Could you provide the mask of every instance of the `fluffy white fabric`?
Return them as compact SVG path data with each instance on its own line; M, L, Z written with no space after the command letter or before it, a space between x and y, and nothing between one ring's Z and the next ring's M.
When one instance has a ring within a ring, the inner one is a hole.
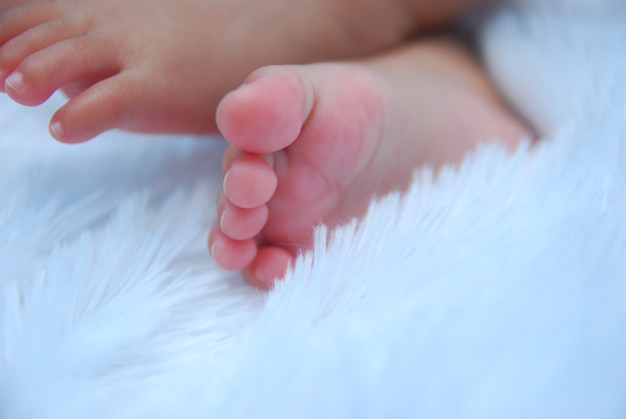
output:
M320 238L314 252L301 258L287 278L268 294L249 288L237 275L221 272L206 253L204 239L214 215L214 195L219 184L220 142L185 138L145 137L116 132L73 148L53 142L46 133L47 117L61 102L57 96L47 106L28 110L1 98L0 186L0 419L334 417L516 418L623 418L626 414L626 106L626 15L623 1L533 1L490 17L482 38L487 66L513 105L543 133L540 145L530 151L524 146L512 157L495 148L480 149L456 169L445 170L435 181L428 171L419 173L409 194L390 196L374 204L363 222L337 229L328 245Z

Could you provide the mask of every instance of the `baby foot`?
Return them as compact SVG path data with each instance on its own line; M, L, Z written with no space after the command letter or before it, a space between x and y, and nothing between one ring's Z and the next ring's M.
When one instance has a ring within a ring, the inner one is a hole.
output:
M223 160L224 177L223 190L218 200L218 222L212 229L209 244L213 256L223 268L235 270L244 269L244 274L251 283L266 288L281 276L300 251L311 246L313 228L322 223L333 226L363 214L372 196L407 187L415 166L425 163L437 166L445 162L457 161L478 142L497 138L511 148L525 135L526 128L511 115L480 71L460 48L448 42L433 41L414 45L366 62L267 67L252 74L245 84L225 97L218 108L217 123L225 139L230 143Z
M65 142L81 142L111 128L120 128L132 131L202 133L215 131L214 113L218 102L224 94L239 84L250 71L266 64L288 62L294 63L360 55L399 41L409 30L408 20L395 7L385 6L386 0L368 0L361 3L363 16L372 16L369 23L356 18L349 7L353 1L305 1L292 8L286 0L255 2L204 0L1 0L0 5L0 86L14 100L25 105L38 105L60 88L72 99L52 117L50 128L56 138Z

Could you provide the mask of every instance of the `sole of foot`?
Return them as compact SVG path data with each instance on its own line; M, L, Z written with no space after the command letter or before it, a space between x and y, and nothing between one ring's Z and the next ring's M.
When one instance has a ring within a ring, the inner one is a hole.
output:
M223 158L224 182L218 201L218 221L213 228L209 240L210 251L221 266L230 270L242 270L250 283L268 289L276 278L280 278L299 252L310 248L314 228L322 223L332 227L362 215L373 196L408 187L414 169L423 163L438 167L445 163L458 161L479 142L497 141L512 149L529 131L506 107L480 69L459 45L446 41L433 41L416 44L365 62L266 67L253 73L245 84L225 97L218 108L217 121L221 133L230 144Z

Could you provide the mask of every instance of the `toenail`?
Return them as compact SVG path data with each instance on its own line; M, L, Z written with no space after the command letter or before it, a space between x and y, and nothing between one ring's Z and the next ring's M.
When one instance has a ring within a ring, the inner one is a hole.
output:
M5 81L5 85L9 86L11 89L17 92L21 92L25 89L25 85L24 78L22 74L18 72L14 72L7 77Z
M229 198L226 185L227 185L229 176L231 171L230 172L230 168L224 175L223 178L222 189L224 194L226 198Z
M216 239L211 245L209 250L210 252L211 257L216 260L216 251L218 251L219 244Z
M228 211L226 208L222 213L220 217L219 224L222 231L223 233L224 229L224 222L226 214Z
M62 140L65 134L65 132L62 125L60 121L56 121L52 123L51 123L49 128L50 132L53 136L55 138L59 140Z

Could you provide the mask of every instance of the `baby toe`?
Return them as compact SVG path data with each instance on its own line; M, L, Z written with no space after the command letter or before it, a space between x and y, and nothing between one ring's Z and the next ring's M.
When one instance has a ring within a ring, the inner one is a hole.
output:
M280 246L268 246L259 248L254 259L250 265L246 267L243 273L246 280L251 284L257 287L265 289L270 289L273 285L275 281L283 278L287 270L292 264L295 257L286 247Z
M209 247L211 254L217 263L224 269L231 271L237 271L242 269L249 265L255 259L257 252L257 244L252 240L235 241L222 233L218 226L214 226L209 239Z
M79 143L90 139L110 129L124 127L132 118L132 110L140 106L144 92L144 85L137 82L132 73L127 71L105 79L91 86L73 98L55 113L51 122L51 131L54 137L64 143Z
M114 73L117 69L114 53L108 44L97 38L81 36L56 43L27 57L5 81L5 88L8 94L16 101L25 105L37 105L45 101L58 89L64 85L81 79L96 78L103 78Z
M266 205L251 209L244 209L236 207L228 201L224 206L220 216L220 228L225 235L235 240L245 240L250 239L259 234L267 221L268 215L268 209Z
M275 172L264 157L260 155L249 153L242 153L233 160L225 175L223 183L224 194L235 206L245 209L252 209L263 205L267 203L275 193L277 185L277 178Z

